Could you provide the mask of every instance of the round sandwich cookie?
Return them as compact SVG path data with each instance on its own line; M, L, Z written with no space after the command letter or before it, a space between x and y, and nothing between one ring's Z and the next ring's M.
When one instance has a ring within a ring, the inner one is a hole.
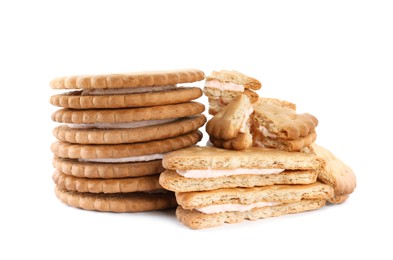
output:
M56 89L100 89L111 88L109 89L118 88L135 88L143 86L159 86L199 81L204 79L204 74L202 71L195 69L180 69L178 70L154 71L142 72L138 72L119 74L86 75L71 76L65 77L60 77L53 79L50 83L51 88Z
M140 107L180 103L189 101L198 98L202 95L202 89L195 87L178 87L177 84L186 83L190 83L203 80L205 75L202 71L194 69L183 69L183 70L140 72L120 74L94 75L88 75L64 77L56 78L50 82L50 86L54 89L77 89L79 90L52 96L50 99L50 103L56 106L78 109L111 108Z
M170 152L176 150L191 146L195 144L201 140L203 134L197 130L192 132L182 135L165 139L139 143L127 144L101 145L94 145L74 144L58 141L52 144L51 149L55 156L63 158L80 159L83 161L97 162L116 163L127 162L144 161L162 159L164 153Z
M149 107L122 109L105 109L85 110L63 109L55 111L52 115L52 120L59 123L76 124L72 127L78 128L83 127L95 127L88 124L105 124L126 123L155 120L176 119L184 117L187 117L199 114L203 112L205 108L203 104L196 102L184 102L186 103ZM107 125L106 128L116 128L116 125Z
M64 174L77 177L88 178L119 178L136 177L153 175L161 173L165 170L162 165L162 160L160 159L149 161L136 162L116 163L85 162L81 162L74 159L70 159L55 157L53 160L53 165L56 170Z
M62 125L55 128L53 134L58 140L71 143L86 144L111 144L132 143L149 141L169 138L185 134L196 130L204 125L206 121L206 117L199 113L198 115L176 119L139 121L134 123L119 125L121 124L112 124L112 127L125 127L123 128L106 128L111 126L111 124L93 124L91 127L95 126L97 128L91 128L85 125L88 128L76 128L72 126Z
M158 183L159 175L155 175L147 176L126 178L106 179L101 179L83 178L66 175L60 172L55 171L52 177L54 182L59 188L64 190L81 192L98 193L117 193L140 192L163 190L162 186Z
M57 187L55 189L55 193L59 200L70 206L87 210L103 211L108 212L140 212L158 210L173 208L177 205L174 193L170 192L161 192L149 193L143 192L121 193L106 194L100 193L82 193L64 190Z

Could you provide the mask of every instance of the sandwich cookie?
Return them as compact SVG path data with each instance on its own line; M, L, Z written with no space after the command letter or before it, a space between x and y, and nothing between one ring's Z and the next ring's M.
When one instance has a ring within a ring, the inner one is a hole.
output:
M226 149L243 150L252 146L253 140L250 130L250 117L253 112L253 108L248 97L246 95L240 94L235 101L229 104L210 119L206 126L206 131L209 135L209 140L214 146Z
M55 95L50 98L50 103L56 106L79 109L114 108L141 107L183 103L197 98L202 95L201 89L194 87L178 87L177 84L186 83L190 83L203 80L205 75L202 71L194 69L182 69L184 70L161 71L129 73L121 74L93 75L87 75L64 77L56 78L50 82L50 86L54 89L78 89L78 91Z
M99 124L92 124L76 125L77 129L73 126L62 125L55 128L53 134L58 140L72 143L85 144L116 144L142 142L169 138L185 134L197 130L206 123L206 117L202 114L176 119L171 119L167 120L163 119L159 120L142 121L120 124L113 123ZM106 127L113 127L111 128L104 128Z
M163 165L166 170L160 175L160 184L166 189L177 192L183 192L209 190L221 188L248 187L262 186L278 184L309 184L316 181L318 172L324 165L323 160L313 155L296 152L291 153L283 151L271 149L255 148L248 149L241 152L237 151L220 149L213 147L193 147L165 154L163 161Z
M299 151L306 147L310 146L316 139L316 134L315 129L318 124L318 119L309 113L299 114L293 109L287 106L288 101L284 103L277 100L267 99L260 98L253 106L254 112L252 117L251 130L253 137L253 146L269 147L289 151Z
M259 90L262 86L259 81L242 73L235 71L230 71L222 70L220 71L213 71L210 76L206 77L205 86L203 92L208 97L209 103L209 114L213 115L217 114L220 110L228 104L232 102L241 94L247 95L252 103L256 102L258 99L258 94L253 90Z
M225 223L233 223L240 222L246 219L253 220L292 213L296 213L319 208L323 206L327 200L333 196L333 190L330 186L316 182L316 183L305 185L278 185L262 187L248 188L243 188L221 189L210 191L205 191L181 193L176 193L176 198L179 205L178 209L176 213L181 222L190 227L195 229L219 226Z

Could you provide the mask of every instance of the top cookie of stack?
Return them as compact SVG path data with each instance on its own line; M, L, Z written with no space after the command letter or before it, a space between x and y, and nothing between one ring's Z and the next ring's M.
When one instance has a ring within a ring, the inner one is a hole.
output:
M197 130L207 121L202 113L205 109L204 105L193 101L202 95L201 89L196 87L182 87L177 84L199 81L204 79L204 72L194 69L145 72L136 73L61 77L51 81L50 86L54 89L74 89L69 92L51 96L50 103L56 106L63 107L52 114L52 120L62 124L54 129L53 134L59 141L54 143L51 148L55 156L53 164L56 169L53 179L57 185L56 194L64 202L72 206L95 210L114 211L140 211L171 207L176 205L172 195L142 194L135 192L149 192L163 189L158 183L158 174L162 172L161 159L165 153L193 145L200 141L202 134ZM110 196L103 196L104 193L114 193Z

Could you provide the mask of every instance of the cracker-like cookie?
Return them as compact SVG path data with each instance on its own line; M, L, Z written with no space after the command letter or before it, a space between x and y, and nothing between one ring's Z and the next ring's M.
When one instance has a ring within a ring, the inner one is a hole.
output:
M253 109L248 97L245 95L239 95L237 99L232 103L228 105L217 114L210 119L206 125L206 132L211 136L218 139L224 139L226 140L235 138L239 133L244 133L250 116L253 111Z
M152 191L163 190L162 186L158 183L159 175L146 176L138 177L127 178L105 179L101 179L83 178L67 175L57 171L55 171L52 177L56 185L61 189L65 190L82 192L99 193L124 193L133 192Z
M243 212L232 211L213 214L207 214L194 210L188 210L184 209L180 206L177 208L176 213L177 218L185 225L193 229L198 229L215 227L220 226L226 223L236 223L241 222L244 220L254 220L280 216L282 215L298 213L306 211L319 209L325 205L326 201L324 200L302 200L298 202L258 208Z
M294 140L279 138L274 138L263 136L260 131L255 131L252 126L251 130L253 138L253 146L258 147L268 147L275 148L280 150L289 151L300 151L306 147L309 147L316 140L317 136L315 129L306 136Z
M50 82L50 86L54 89L86 89L109 88L128 88L135 87L156 86L169 85L199 81L204 79L204 74L202 71L194 69L182 69L180 70L156 71L116 74L92 75L83 75L63 77L55 78Z
M246 75L240 72L232 70L231 71L225 70L222 70L218 71L213 71L210 76L206 77L206 81L217 80L221 82L228 83L232 83L240 85L243 85L245 89L246 88L255 90L259 90L261 88L262 84L256 79Z
M73 144L59 141L52 144L51 149L54 154L58 157L76 159L81 158L86 159L109 158L120 158L156 154L161 154L187 147L195 144L200 141L202 137L202 133L198 130L183 135L165 139L139 143L127 144L101 145L93 145Z
M233 102L237 99L239 95L246 95L249 99L251 103L253 103L257 102L259 97L257 93L251 90L247 89L244 90L244 92L241 92L225 90L215 89L217 88L204 87L203 91L206 96L208 97L209 105L209 114L214 115L216 114L223 108L227 105Z
M223 139L218 139L212 136L210 136L209 140L215 147L227 149L232 150L243 150L247 149L251 147L253 143L253 138L249 130L247 130L246 133L239 133L235 138L227 140Z
M65 174L77 177L88 178L119 178L136 177L152 175L159 174L165 170L162 166L162 160L157 160L142 162L116 163L83 162L79 162L78 160L55 157L53 160L53 165L55 169Z
M175 207L177 205L175 197L172 192L158 193L148 193L140 192L124 193L106 194L82 193L63 190L56 187L55 190L56 195L60 201L70 206L90 210L112 212L139 212L157 210L167 209Z
M311 147L313 153L321 158L325 161L325 166L319 169L319 173L318 177L320 181L333 187L334 191L334 197L329 201L332 203L343 203L356 188L356 177L354 173L351 168L339 159L333 154L328 150L323 147L316 144L313 144Z
M321 199L326 200L332 198L333 194L333 190L330 186L317 182L305 185L276 185L261 187L239 188L229 188L206 191L182 192L176 193L176 198L179 205L186 209L192 209L204 207L212 205L231 204L237 204L248 205L259 202L272 202L289 203L299 201L303 199Z
M237 151L221 149L213 147L190 147L190 148L174 151L165 155L163 159L163 164L164 168L174 170L207 169L231 169L246 168L269 169L303 170L314 170L319 169L324 166L324 161L320 158L313 155L296 152L288 152L279 150L254 147L241 152Z
M159 179L160 184L166 189L176 192L204 191L225 188L246 187L267 186L279 184L307 184L314 183L317 179L317 172L313 170L293 171L287 171L277 174L253 175L237 175L225 176L214 178L187 178L180 175L175 171L171 170L167 170L162 172Z
M196 102L184 102L186 103L149 107L122 109L97 109L85 110L63 109L55 111L52 115L52 120L60 123L83 124L110 123L125 123L130 122L151 120L168 119L192 116L202 113L205 108L203 104Z
M113 108L142 107L184 103L199 98L202 94L202 89L195 87L191 87L187 88L183 87L179 87L171 90L154 92L149 92L130 94L104 95L82 95L82 91L75 91L51 96L50 103L53 105L66 108L81 109Z
M114 144L129 143L142 142L163 139L181 135L196 130L205 124L206 118L204 115L200 114L193 117L182 118L174 122L143 127L134 128L100 129L85 129L71 128L65 125L58 126L54 129L53 134L58 140L72 143L87 144Z
M309 135L315 128L318 124L318 120L313 115L305 113L306 114L297 114L296 111L279 103L267 102L263 99L259 99L257 103L253 104L254 111L253 118L253 124L258 127L264 136L273 138L292 139L292 140Z

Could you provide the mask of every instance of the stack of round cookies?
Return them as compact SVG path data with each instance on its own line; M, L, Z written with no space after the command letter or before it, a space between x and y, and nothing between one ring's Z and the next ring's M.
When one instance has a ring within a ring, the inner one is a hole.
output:
M52 96L49 103L63 108L53 113L52 119L61 124L54 129L53 134L59 140L51 145L54 156L53 164L56 169L53 178L56 185L55 192L58 198L68 205L90 210L121 212L133 212L163 209L177 206L173 193L163 190L158 181L159 175L163 170L161 159L165 153L194 145L201 140L202 134L197 129L205 124L206 118L202 113L205 109L204 105L193 101L202 95L201 89L196 87L181 87L176 84L204 80L204 72L193 69L182 70L87 76L76 76L56 78L49 85L54 89L73 89L73 91Z

